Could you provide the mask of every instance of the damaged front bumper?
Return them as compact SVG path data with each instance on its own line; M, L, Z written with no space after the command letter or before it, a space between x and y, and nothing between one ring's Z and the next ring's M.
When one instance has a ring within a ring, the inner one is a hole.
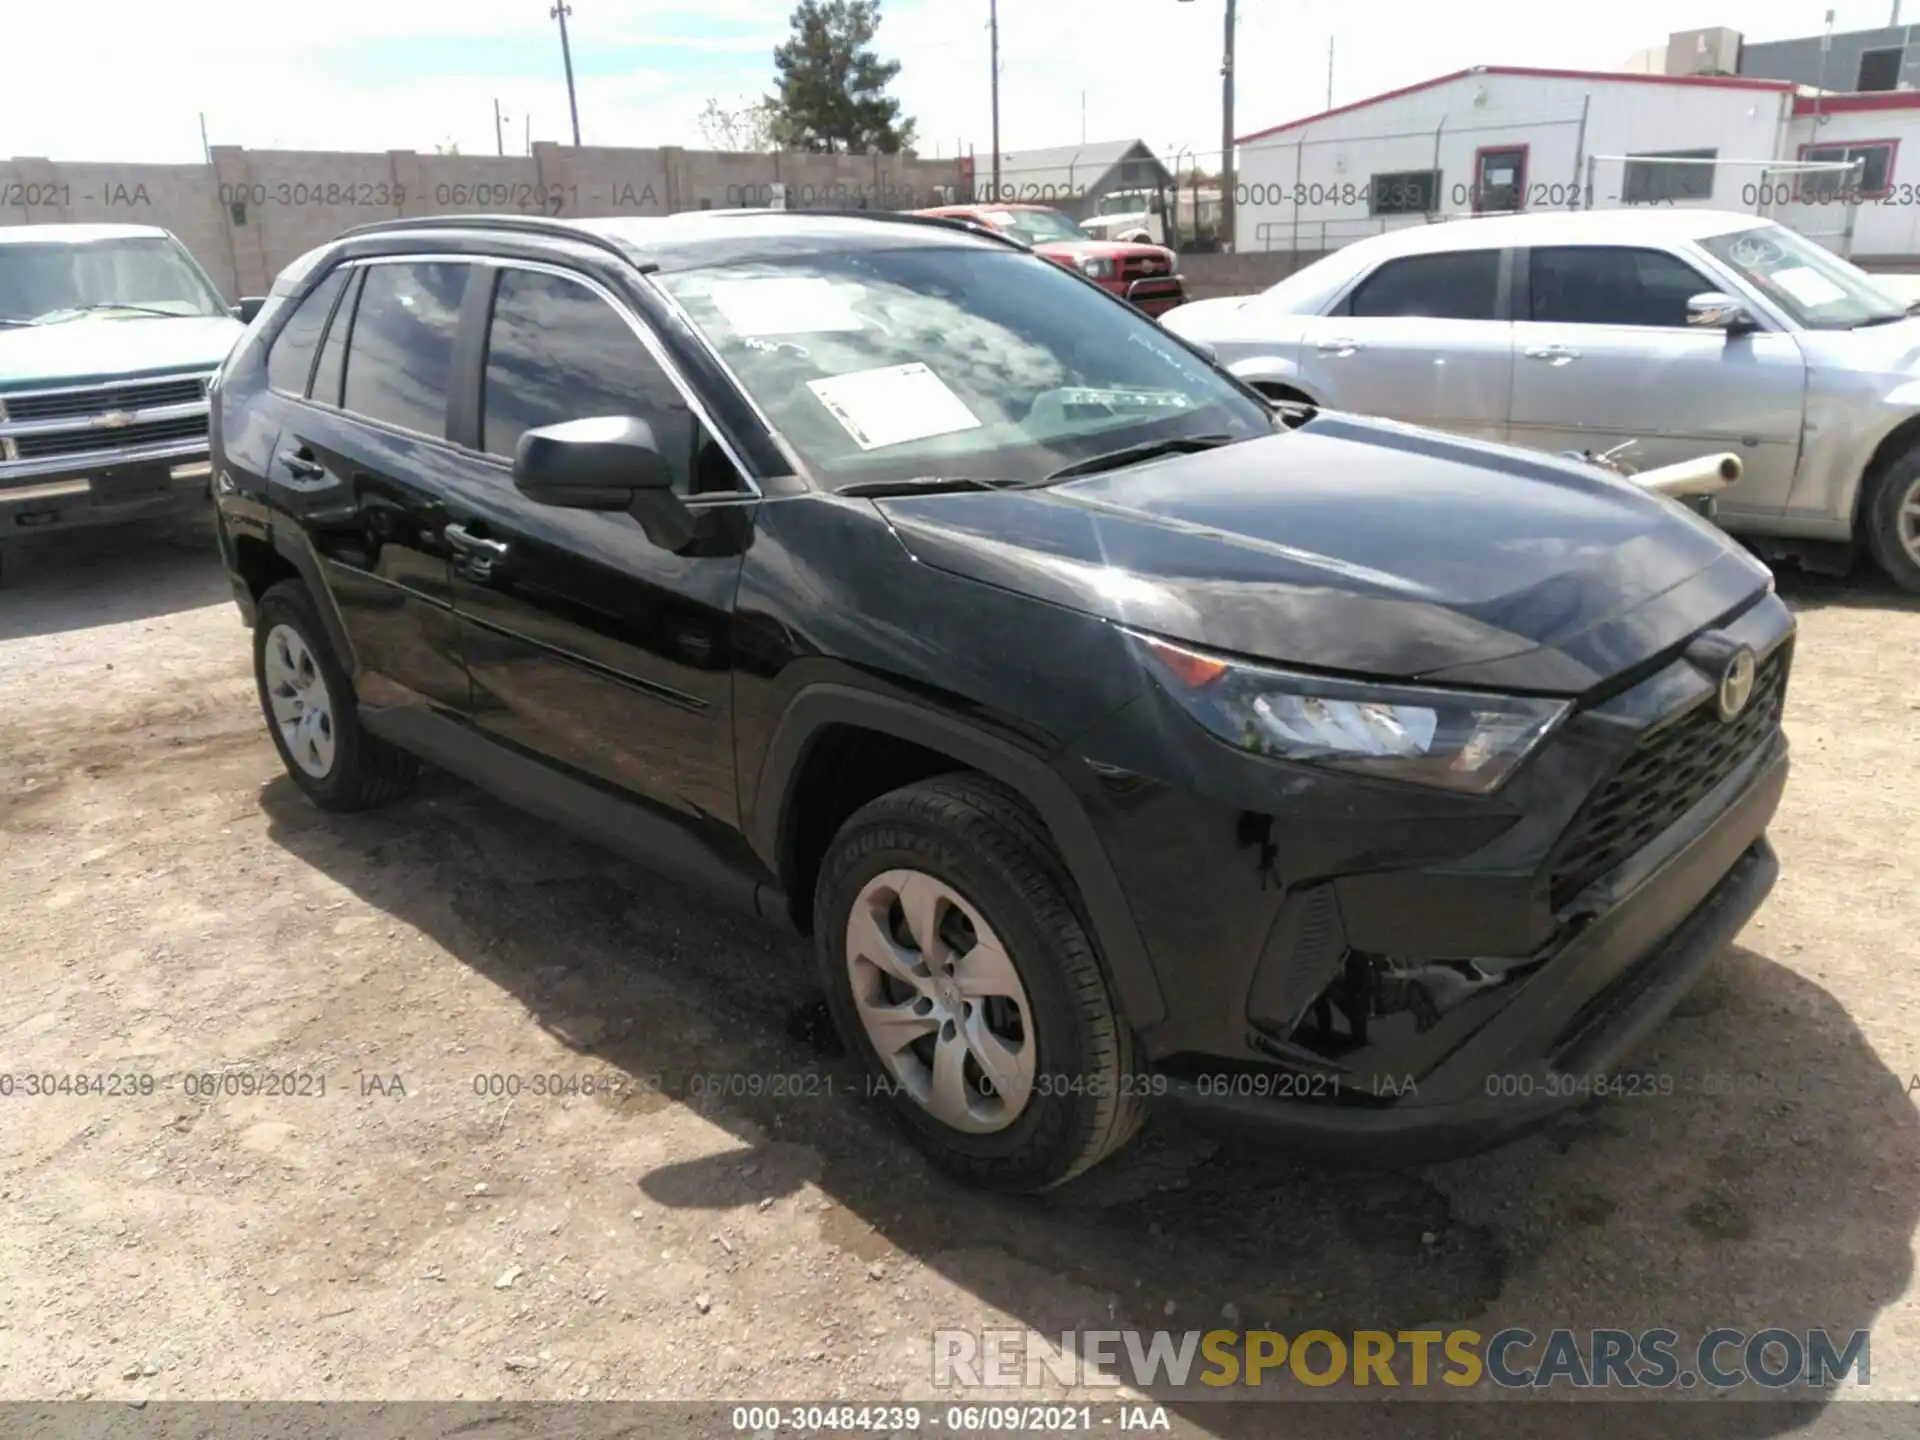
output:
M1778 860L1762 832L1779 800L1789 766L1783 746L1737 802L1604 914L1595 918L1519 982L1522 989L1424 1076L1377 1068L1316 1084L1303 1073L1287 1093L1301 1098L1275 1103L1273 1086L1247 1083L1245 1070L1168 1078L1167 1100L1208 1128L1250 1131L1306 1149L1387 1163L1411 1163L1472 1153L1515 1137L1600 1094L1672 1093L1649 1077L1616 1073L1622 1059L1662 1021L1762 904L1778 876ZM1472 1023L1471 1004L1451 1012Z

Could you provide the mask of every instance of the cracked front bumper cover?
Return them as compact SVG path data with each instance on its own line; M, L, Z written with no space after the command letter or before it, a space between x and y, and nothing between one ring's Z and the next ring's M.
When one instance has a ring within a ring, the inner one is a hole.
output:
M1470 1154L1519 1136L1607 1090L1620 1063L1671 1011L1765 901L1780 868L1764 832L1784 787L1789 761L1781 744L1745 786L1737 799L1660 866L1579 931L1525 979L1518 994L1417 1080L1372 1077L1337 1088L1301 1086L1285 1092L1317 1099L1280 1101L1190 1076L1168 1079L1167 1101L1207 1128L1251 1133L1304 1150L1395 1165Z

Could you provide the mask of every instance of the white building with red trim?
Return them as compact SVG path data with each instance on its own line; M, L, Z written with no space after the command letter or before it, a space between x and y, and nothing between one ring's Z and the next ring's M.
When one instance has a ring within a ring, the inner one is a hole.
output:
M1835 94L1781 80L1732 75L1688 75L1485 66L1461 71L1242 136L1238 145L1236 233L1239 251L1321 252L1390 228L1494 212L1658 204L1766 213L1869 266L1920 261L1920 90ZM1859 162L1859 194L1848 200L1837 171L1795 171L1781 166L1807 162Z

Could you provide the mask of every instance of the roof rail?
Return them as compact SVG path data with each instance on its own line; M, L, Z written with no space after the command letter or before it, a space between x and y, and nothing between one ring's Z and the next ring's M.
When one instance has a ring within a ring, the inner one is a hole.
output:
M398 231L459 229L509 231L569 239L598 247L646 270L656 268L649 262L636 261L632 253L611 237L564 220L541 216L468 214L410 217L368 223L342 232L341 238ZM922 215L899 211L829 208L783 210L761 207L675 213L698 214L704 218L772 214L834 217L942 228L989 239L1025 253L1033 248L1017 238L965 217Z
M708 216L735 216L776 214L846 218L952 229L995 240L1017 250L1030 251L1032 247L1016 237L965 217L926 215L908 211L876 210L836 207L775 210L765 206L696 212Z
M568 239L594 246L632 263L635 257L613 238L562 220L547 217L509 214L455 214L438 216L407 217L369 223L343 231L340 238L396 231L443 230L500 230Z

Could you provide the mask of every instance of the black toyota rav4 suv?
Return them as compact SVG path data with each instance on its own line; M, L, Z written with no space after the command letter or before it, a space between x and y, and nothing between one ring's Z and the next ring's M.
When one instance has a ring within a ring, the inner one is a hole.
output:
M1612 1069L1754 913L1778 871L1764 834L1788 770L1780 722L1794 626L1764 567L1681 506L1583 465L1329 412L1289 430L1260 397L1126 304L999 236L913 217L707 212L651 220L411 220L353 232L291 266L216 380L212 438L222 550L253 642L262 712L294 782L327 810L396 800L423 759L811 935L837 1027L914 1138L942 1164L985 1185L1033 1190L1061 1182L1121 1146L1155 1097L1298 1144L1391 1158L1467 1151L1638 1078Z

